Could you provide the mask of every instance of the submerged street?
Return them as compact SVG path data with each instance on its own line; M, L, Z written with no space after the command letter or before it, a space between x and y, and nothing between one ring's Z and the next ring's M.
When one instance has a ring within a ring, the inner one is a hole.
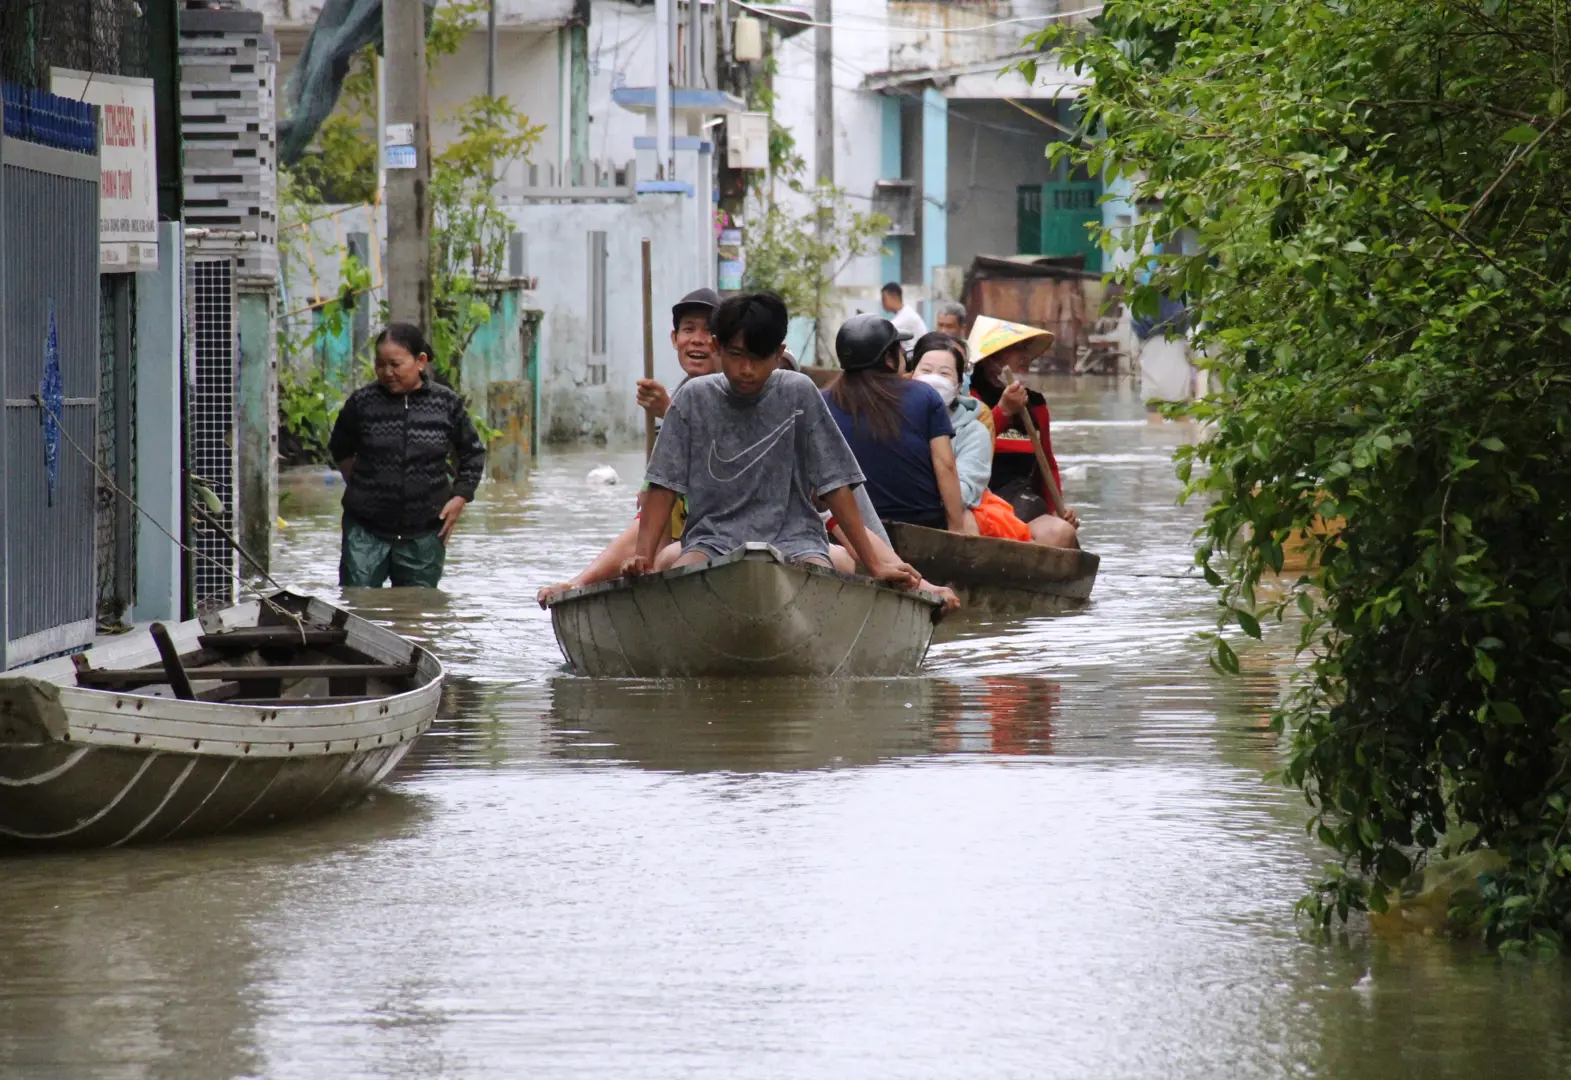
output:
M0 876L0 1077L535 1077L1561 1077L1571 1071L1571 991L1564 962L1504 962L1470 944L1373 938L1359 921L1322 939L1292 909L1327 854L1305 835L1302 797L1262 778L1281 761L1267 715L1291 668L1291 632L1241 650L1243 677L1215 675L1196 634L1212 625L1213 595L1193 569L1190 541L1201 508L1178 506L1170 453L1194 428L1151 421L1129 381L1081 378L1049 388L1055 447L1086 546L1103 557L1091 607L1079 616L1011 623L961 615L942 625L922 678L890 681L638 683L570 677L534 591L579 569L632 514L642 455L584 448L547 453L524 490L486 488L464 515L440 590L350 591L347 605L431 647L449 667L443 718L368 806L278 831L132 850L7 858ZM313 472L288 479L274 573L286 585L336 598L339 487ZM587 486L584 475L602 463L621 474L617 486Z

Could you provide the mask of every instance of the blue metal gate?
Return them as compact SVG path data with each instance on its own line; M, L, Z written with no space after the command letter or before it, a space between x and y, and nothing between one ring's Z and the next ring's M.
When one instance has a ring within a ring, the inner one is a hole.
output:
M3 136L0 140L0 398L5 402L0 416L0 614L0 671L90 643L96 626L95 517L96 483L92 461L72 446L94 452L99 384L99 313L98 248L99 170L91 109L78 103L6 86Z

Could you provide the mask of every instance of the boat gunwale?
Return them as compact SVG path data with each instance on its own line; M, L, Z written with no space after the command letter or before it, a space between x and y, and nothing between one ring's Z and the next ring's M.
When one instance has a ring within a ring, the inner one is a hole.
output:
M414 664L419 684L390 694L367 694L358 701L288 704L261 705L223 701L188 701L169 696L76 685L71 657L55 657L0 673L0 683L30 683L54 688L55 703L65 720L64 738L0 741L0 748L51 745L75 745L194 756L264 759L331 756L341 751L309 748L329 742L314 735L332 728L348 729L330 734L331 744L353 745L352 753L412 742L430 728L446 675L445 666L431 650L391 630L320 599L283 590L269 598L289 596L346 617L344 625L384 645L411 649L404 662ZM136 720L213 727L197 739L137 729ZM80 722L83 713L123 716L129 723L123 727L104 728ZM201 618L176 624L177 639L204 630ZM217 616L247 614L260 608L258 600L223 609ZM129 636L110 643L114 653L124 653L137 638ZM189 670L196 684L215 682L200 678L200 667ZM121 702L137 702L135 711L118 709ZM433 715L423 721L410 719L429 709ZM168 712L200 714L196 716L169 716ZM266 666L258 666L259 677L266 677Z
M1050 578L1039 583L1014 577L1006 582L971 579L961 582L948 582L951 587L967 590L977 588L993 590L1001 594L1015 593L1031 597L1050 597L1069 600L1084 605L1090 602L1089 594L1100 569L1100 555L1082 548L1062 548L1006 538L954 533L907 523L895 523L891 528L891 540L897 540L899 532L912 531L914 538L920 539L928 533L943 537L945 543L960 545L975 544L985 547L989 545L1007 545L1023 549L1034 549L1038 552L1057 552L1072 553L1077 565L1075 575ZM1087 584L1086 596L1082 597L1067 593L1061 590ZM904 553L901 558L911 561Z
M635 577L620 576L611 580L565 590L548 599L545 606L548 610L564 603L632 589L657 582L667 582L711 571L744 561L770 561L784 568L804 570L809 574L832 579L845 583L885 590L926 604L933 608L935 621L944 613L944 600L937 594L922 588L905 589L879 581L864 575L846 574L832 568L812 563L788 561L773 545L751 541L725 555L701 564L682 567Z

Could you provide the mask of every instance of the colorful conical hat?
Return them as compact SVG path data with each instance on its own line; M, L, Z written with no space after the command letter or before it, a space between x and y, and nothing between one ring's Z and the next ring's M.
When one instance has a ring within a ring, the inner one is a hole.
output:
M971 359L973 363L1020 342L1031 341L1030 358L1034 358L1051 347L1055 336L1047 330L980 315L975 318L967 343Z

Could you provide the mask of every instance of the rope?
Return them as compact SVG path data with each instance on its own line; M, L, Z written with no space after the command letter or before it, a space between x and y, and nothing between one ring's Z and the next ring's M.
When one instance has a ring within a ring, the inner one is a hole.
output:
M146 518L160 532L170 539L178 549L195 558L204 560L228 576L231 569L212 557L185 544L165 527L133 497L121 489L94 456L88 454L69 434L61 419L39 393L30 396L36 404L53 419L57 430L74 451L92 467L102 483ZM301 635L302 645L306 642L303 617L277 604L272 598L253 586L240 581L239 588L244 592L249 592L277 614L294 622ZM281 585L220 525L202 507L198 511L236 551L255 566L272 586L280 591L288 591Z

